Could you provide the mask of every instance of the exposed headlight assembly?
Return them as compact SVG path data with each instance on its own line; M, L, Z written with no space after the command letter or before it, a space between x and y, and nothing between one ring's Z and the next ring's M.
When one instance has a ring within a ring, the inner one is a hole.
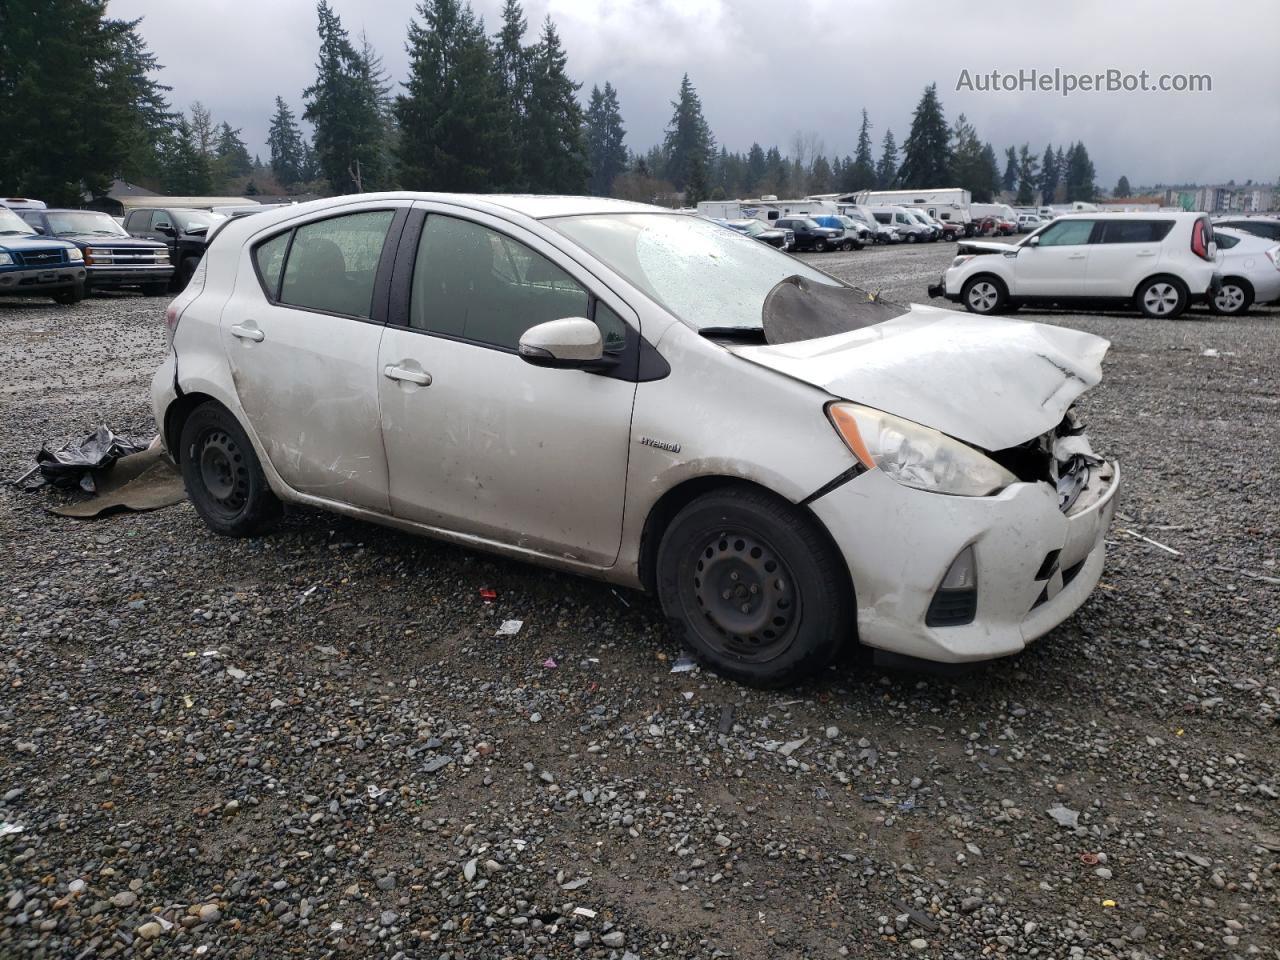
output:
M896 481L906 486L936 493L975 497L990 495L1017 481L1013 474L980 452L931 428L870 408L850 403L832 403L827 410L831 422L855 457L869 469L879 468Z
M84 260L84 255L79 247L72 247L66 251L67 255L69 261L75 262Z
M14 261L12 255L6 252L0 251L0 265L12 265Z

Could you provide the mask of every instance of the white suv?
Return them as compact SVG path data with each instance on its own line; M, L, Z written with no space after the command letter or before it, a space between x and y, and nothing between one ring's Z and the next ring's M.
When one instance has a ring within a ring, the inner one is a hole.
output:
M1062 216L1015 244L964 240L940 283L929 287L929 295L961 302L972 313L990 314L1034 302L1131 304L1149 317L1169 319L1178 315L1191 303L1210 300L1220 284L1216 272L1218 255L1209 218L1201 213L1117 214L1093 213Z

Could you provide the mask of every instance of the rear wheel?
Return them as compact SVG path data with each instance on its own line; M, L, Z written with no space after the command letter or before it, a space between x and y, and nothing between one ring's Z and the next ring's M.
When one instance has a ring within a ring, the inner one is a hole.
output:
M998 278L990 276L978 276L970 279L964 284L961 293L961 299L967 309L976 314L986 315L1000 312L1007 304L1007 292L1004 285Z
M814 243L813 248L814 252L822 253L827 251L827 244L823 241L819 240Z
M180 448L181 468L187 493L200 516L213 531L226 536L245 537L264 532L278 520L282 512L282 506L269 487L259 461L247 436L231 413L217 403L207 402L195 409L183 424Z
M1135 296L1135 305L1147 317L1159 319L1172 319L1181 314L1187 306L1188 296L1185 286L1174 277L1163 276L1149 279L1140 285Z
M1222 285L1211 301L1211 307L1214 312L1221 315L1238 315L1247 312L1254 300L1254 292L1252 287L1246 280L1236 277L1229 277L1223 280Z
M750 686L772 687L794 683L827 667L845 642L854 640L853 602L842 557L815 519L783 500L760 490L735 486L700 496L679 512L663 535L657 558L657 588L664 612L699 660L720 673Z

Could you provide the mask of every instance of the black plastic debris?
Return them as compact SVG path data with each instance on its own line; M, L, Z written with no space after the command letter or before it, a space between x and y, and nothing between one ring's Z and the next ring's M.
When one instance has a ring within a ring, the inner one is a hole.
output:
M90 493L97 492L94 471L109 469L120 458L146 449L147 444L120 437L105 426L100 426L96 431L78 440L70 441L58 450L51 450L46 443L36 455L36 465L12 484L18 488L30 492L47 485L66 490L80 489Z

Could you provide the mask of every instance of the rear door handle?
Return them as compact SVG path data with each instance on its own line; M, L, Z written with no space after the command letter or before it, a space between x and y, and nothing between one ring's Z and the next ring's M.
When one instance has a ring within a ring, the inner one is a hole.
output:
M248 340L255 342L262 342L265 338L265 334L255 326L250 326L238 324L229 328L232 335L238 338Z
M1147 258L1155 256L1155 251L1140 251L1136 256Z
M384 374L388 379L413 383L420 386L428 386L433 382L430 374L424 371L408 369L403 367L388 364L384 369Z

